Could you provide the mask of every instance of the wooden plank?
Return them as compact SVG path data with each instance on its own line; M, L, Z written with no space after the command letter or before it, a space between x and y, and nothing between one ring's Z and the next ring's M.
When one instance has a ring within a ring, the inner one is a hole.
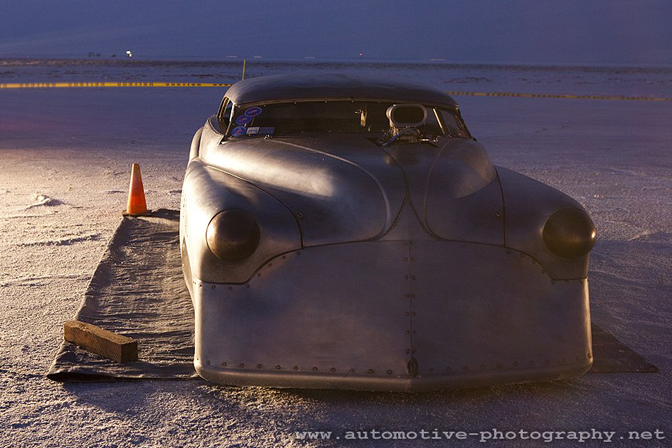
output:
M101 328L94 325L78 321L67 321L64 326L64 339L86 350L108 358L120 363L138 361L137 343L134 339L117 334Z

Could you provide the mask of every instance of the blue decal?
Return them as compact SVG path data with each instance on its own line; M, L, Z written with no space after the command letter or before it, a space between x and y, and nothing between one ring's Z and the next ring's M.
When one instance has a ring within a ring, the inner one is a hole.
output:
M244 115L240 115L236 120L236 124L239 125L244 125L249 123L252 121L252 117L251 117Z
M232 130L231 135L235 137L239 137L245 135L246 133L246 128L243 126L238 126Z
M249 108L245 111L245 115L249 117L254 117L259 115L262 113L262 109L259 107L255 106Z

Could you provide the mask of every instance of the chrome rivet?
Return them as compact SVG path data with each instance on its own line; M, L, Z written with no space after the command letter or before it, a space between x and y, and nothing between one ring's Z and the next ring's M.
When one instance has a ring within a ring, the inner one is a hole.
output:
M480 366L481 370L485 370L486 366L483 364Z
M299 367L298 366L294 366L293 369L295 370L299 370Z
M351 368L349 371L350 373L354 373L355 371L355 370Z
M409 316L411 314L409 312L405 312L405 316Z
M407 276L406 274L404 277L405 280L408 280L409 278L408 274Z
M276 365L275 367L277 370L281 369L281 366L280 365Z
M314 371L318 371L318 367L315 366L311 369Z
M520 258L524 258L525 254L524 256L524 253L520 253L519 257L520 255Z
M261 369L263 367L262 364L258 364L257 367L259 369Z
M211 289L215 289L216 287L216 285L211 285Z
M374 370L373 369L369 369L368 372L369 374L373 374L374 372Z
M411 294L411 298L415 298L416 297L415 294Z
M410 294L405 294L405 298L410 298Z
M417 277L413 275L411 278L413 280L417 279L415 278Z
M224 367L227 366L227 362L223 362L220 364Z
M408 334L406 335L410 334L410 330L406 330L405 334Z
M409 354L410 354L411 350L410 349L406 349L406 353Z
M210 365L210 361L209 360L205 362L207 363L205 364Z
M511 250L509 249L507 249L506 252L507 254L511 254Z
M336 368L333 368L333 367L329 370L332 372L336 372Z
M414 262L415 260L412 256L410 259L411 262Z
M416 316L416 312L412 312L411 314L412 316Z
M243 368L244 367L244 363L241 363L240 362L239 367Z
M406 262L408 261L408 258L406 257L404 257L403 261Z
M229 290L233 290L233 287L231 286L228 287Z
M387 370L387 374L389 375L393 373L393 371L391 370Z
M544 270L542 270L542 274L544 274L545 276L546 272L545 270Z
M547 359L544 361L546 365L550 364L550 360Z

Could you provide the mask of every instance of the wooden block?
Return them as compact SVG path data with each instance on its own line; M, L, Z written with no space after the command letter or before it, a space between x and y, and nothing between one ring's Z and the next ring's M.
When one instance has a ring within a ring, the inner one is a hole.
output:
M108 358L120 363L132 362L138 360L137 346L137 341L131 338L119 335L91 324L78 321L67 321L64 326L64 339L86 350Z

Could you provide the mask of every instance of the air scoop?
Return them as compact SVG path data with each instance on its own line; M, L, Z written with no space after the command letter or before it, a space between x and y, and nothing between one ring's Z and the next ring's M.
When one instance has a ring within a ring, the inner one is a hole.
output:
M376 143L386 147L396 143L418 143L431 141L423 136L423 132L419 128L424 125L427 120L427 110L422 104L396 104L389 107L386 112L386 115L389 120L390 128Z

